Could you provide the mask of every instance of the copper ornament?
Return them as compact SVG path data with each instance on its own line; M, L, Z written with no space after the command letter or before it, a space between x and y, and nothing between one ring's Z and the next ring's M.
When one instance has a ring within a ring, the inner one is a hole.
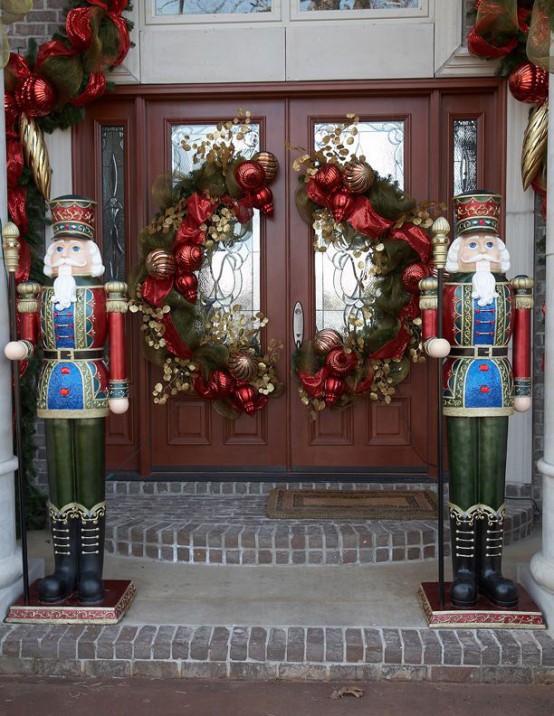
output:
M228 362L229 371L233 377L240 381L247 382L251 380L257 375L258 367L256 358L250 353L246 351L237 351L230 354Z
M327 353L334 347L343 345L343 340L341 334L334 329L322 329L315 334L313 341L314 350L320 353Z
M343 176L341 171L335 164L325 164L317 171L313 177L313 179L322 191L329 193L336 191L342 185Z
M266 181L269 183L275 179L279 170L279 163L275 155L270 152L259 152L254 155L253 160L260 164L264 168Z
M533 104L543 101L548 96L549 78L549 73L544 69L530 62L525 62L513 70L509 77L509 89L516 100L526 103Z
M265 182L266 178L265 170L259 162L250 160L239 163L235 170L235 178L238 184L244 191L253 192L261 188Z
M174 255L179 268L183 272L193 272L199 270L201 267L203 259L203 251L201 247L197 245L183 244L174 251Z
M354 158L345 164L343 172L344 174L344 185L352 194L361 194L367 192L373 184L375 179L375 173L369 164L356 158Z
M146 269L149 275L156 279L162 280L170 278L175 273L176 267L176 262L172 253L163 249L158 248L151 251L147 256L145 261Z

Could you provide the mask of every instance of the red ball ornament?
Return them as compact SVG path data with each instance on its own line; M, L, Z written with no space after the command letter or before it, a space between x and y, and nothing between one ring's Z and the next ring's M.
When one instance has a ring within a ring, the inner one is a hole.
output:
M547 71L530 62L525 62L517 67L510 75L509 80L509 88L515 99L522 102L532 104L541 102L548 96L549 76Z
M252 160L241 162L235 169L235 178L239 186L245 191L250 192L254 192L262 187L266 179L265 171L262 165L259 162Z
M335 347L327 354L326 361L326 366L332 376L339 377L345 377L356 367L358 360L356 356L352 351L348 351L341 347Z
M333 195L332 200L332 211L334 219L338 223L345 221L350 215L354 206L355 200L349 192L345 190L340 190Z
M197 245L183 244L174 251L175 258L180 270L184 272L191 273L200 269L203 261L203 251L201 247Z
M185 299L191 303L195 304L197 300L198 277L193 273L185 273L183 274L178 274L175 280L175 285L177 289Z
M232 393L235 386L235 380L227 372L218 369L213 371L210 375L206 385L211 394L211 397L215 399L227 399Z
M14 95L6 92L4 96L5 98L5 113L6 129L11 130L14 123L16 119L19 114L19 109L16 101Z
M420 263L414 263L405 268L402 274L401 280L403 288L410 293L415 293L419 291L419 282L430 275L430 269L426 264Z
M325 392L324 403L329 407L335 405L340 398L345 392L347 387L345 383L342 379L335 377L327 377L324 388Z
M15 94L15 98L21 110L31 117L39 117L47 115L53 108L57 100L56 92L52 84L43 78L36 75L30 75L17 88Z
M335 164L327 164L318 169L318 170L313 177L313 179L320 189L326 193L331 193L337 190L341 186L343 178L341 170Z
M262 213L267 215L272 216L274 211L273 200L273 196L271 190L267 187L263 187L254 194L253 199L253 203L255 207L259 209Z

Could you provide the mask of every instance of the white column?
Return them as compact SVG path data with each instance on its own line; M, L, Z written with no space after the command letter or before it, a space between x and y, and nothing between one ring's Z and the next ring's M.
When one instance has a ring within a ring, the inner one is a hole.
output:
M554 411L552 407L554 403L554 181L550 180L548 184L547 197L546 268L546 309L545 332L544 431L544 454L538 463L538 467L543 476L543 507L542 530L542 548L531 559L529 570L522 567L519 571L519 577L544 613L549 629L554 630ZM550 117L548 135L548 164L550 176L554 178L554 119Z
M20 587L18 583L22 574L21 552L16 543L14 472L18 464L13 454L12 410L11 391L6 388L11 385L11 367L8 360L4 357L3 348L9 340L9 316L7 282L7 276L2 258L2 265L0 269L0 385L4 387L0 392L0 618L4 617L8 606L18 594ZM0 214L3 227L7 220L7 191L6 164L3 160L0 165ZM6 157L5 126L4 112L0 111L0 157ZM4 97L4 86L3 71L0 71L0 96Z

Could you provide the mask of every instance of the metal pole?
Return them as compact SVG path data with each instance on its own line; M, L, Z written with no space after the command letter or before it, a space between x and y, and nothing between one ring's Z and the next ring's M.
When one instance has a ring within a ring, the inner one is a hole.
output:
M25 605L29 604L29 582L26 505L25 500L25 475L23 463L21 416L20 378L19 374L20 361L11 361L14 408L14 416L15 448L18 460L17 477L16 482L18 493L20 525L24 598ZM8 273L9 316L10 324L10 341L17 341L17 298L16 275L19 258L19 231L13 222L9 222L2 228L4 260Z
M438 586L439 606L443 610L445 602L444 554L444 479L443 456L443 417L442 394L443 388L442 365L444 361L440 360L438 366L437 389L438 394L437 455L438 503ZM443 338L442 314L443 294L443 274L448 248L448 233L451 227L444 217L440 217L433 223L432 230L434 235L433 242L433 263L436 269L437 277L437 338Z

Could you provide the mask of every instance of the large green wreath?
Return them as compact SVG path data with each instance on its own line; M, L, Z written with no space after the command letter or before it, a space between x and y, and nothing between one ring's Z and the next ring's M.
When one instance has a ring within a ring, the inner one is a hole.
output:
M390 177L380 177L362 157L353 156L348 147L354 143L359 118L349 114L346 122L330 132L321 150L304 153L293 165L294 170L303 171L296 194L296 204L303 218L315 230L314 251L326 251L330 245L349 251L360 267L369 266L362 309L341 332L331 328L320 329L312 339L304 342L295 353L294 361L301 401L309 407L312 418L325 407L344 408L364 396L390 403L396 385L407 377L411 362L421 361L421 322L418 304L420 279L429 275L432 246L426 229L431 226L430 203L418 206Z
M198 395L212 401L215 409L226 417L235 418L242 413L252 415L267 404L268 397L277 395L281 388L275 367L281 348L280 343L271 339L265 352L261 348L260 331L268 322L261 312L250 318L236 305L229 311L211 307L205 296L199 295L198 272L221 244L230 245L243 240L247 236L255 208L268 215L273 213L272 194L267 184L277 175L278 162L270 152L259 152L248 158L235 150L234 137L240 139L250 131L250 112L242 112L232 121L221 123L199 144L190 146L186 137L183 143L185 150L195 149L193 161L199 167L184 177L160 177L153 191L161 210L139 236L140 261L132 281L132 299L130 311L142 313L146 358L163 368L162 379L153 388L154 403L162 404L179 392Z

